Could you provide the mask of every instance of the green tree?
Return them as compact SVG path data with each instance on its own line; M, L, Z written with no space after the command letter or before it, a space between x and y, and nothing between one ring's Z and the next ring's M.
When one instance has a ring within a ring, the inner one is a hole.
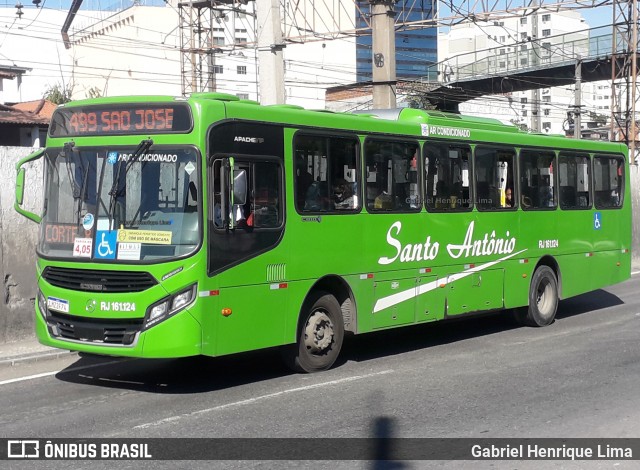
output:
M101 92L99 88L94 86L88 90L86 94L87 98L98 98L102 96Z
M73 85L68 85L66 86L59 83L55 83L57 84L48 87L45 92L43 97L47 100L52 102L56 105L66 103L71 101L71 97L73 89Z

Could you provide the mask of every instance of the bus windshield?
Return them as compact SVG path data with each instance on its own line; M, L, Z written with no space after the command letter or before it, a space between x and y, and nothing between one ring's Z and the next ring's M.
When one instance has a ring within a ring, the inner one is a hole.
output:
M62 148L46 149L44 211L38 246L39 254L51 258L102 261L144 261L149 262L187 255L200 246L200 222L198 200L200 168L197 149L189 146L160 146L146 140L137 146L123 147L75 147L71 141Z

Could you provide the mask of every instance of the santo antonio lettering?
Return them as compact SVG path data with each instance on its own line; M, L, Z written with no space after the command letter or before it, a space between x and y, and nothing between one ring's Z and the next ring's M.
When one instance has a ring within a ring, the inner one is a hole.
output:
M508 255L514 252L516 245L516 238L511 236L508 230L504 237L497 237L495 230L486 232L479 238L474 238L474 230L475 222L471 221L468 227L464 239L461 244L450 243L445 246L449 255L453 259L495 255ZM402 263L406 262L434 260L439 255L440 245L439 241L432 241L430 235L422 242L402 244L399 238L402 228L402 223L398 221L393 223L387 232L386 239L387 243L392 250L392 256L383 256L378 259L378 264L385 265L390 264L398 260Z

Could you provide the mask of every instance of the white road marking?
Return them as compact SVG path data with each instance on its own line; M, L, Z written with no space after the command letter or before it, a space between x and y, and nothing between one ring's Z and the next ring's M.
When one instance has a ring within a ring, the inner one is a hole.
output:
M640 271L633 271L632 270L631 275L635 275L640 274Z
M12 383L30 380L48 376L54 375L60 372L59 369L58 371L48 372L22 377L0 381L0 386Z
M350 377L289 389L260 396L221 405L184 414L173 416L156 421L135 426L133 429L143 429L161 425L182 419L224 409L251 404L260 401L281 396L287 394L310 390L317 388L355 381L381 375L392 373L394 370L385 370L383 371L369 374Z
M18 382L36 379L49 376L55 375L61 372L67 373L97 367L119 363L124 362L121 360L112 361L103 363L77 367L68 369L64 369L27 376L4 380L5 381L0 381L0 386Z

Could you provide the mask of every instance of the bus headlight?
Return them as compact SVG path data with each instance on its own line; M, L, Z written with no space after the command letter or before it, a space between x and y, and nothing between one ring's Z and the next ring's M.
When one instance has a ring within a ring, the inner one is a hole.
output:
M193 302L196 296L197 284L193 284L193 285L177 293L162 299L149 307L146 312L143 330L145 330L165 320L182 310Z
M46 299L44 295L40 289L38 289L37 295L38 307L42 316L45 320L46 322L47 316L47 303Z

